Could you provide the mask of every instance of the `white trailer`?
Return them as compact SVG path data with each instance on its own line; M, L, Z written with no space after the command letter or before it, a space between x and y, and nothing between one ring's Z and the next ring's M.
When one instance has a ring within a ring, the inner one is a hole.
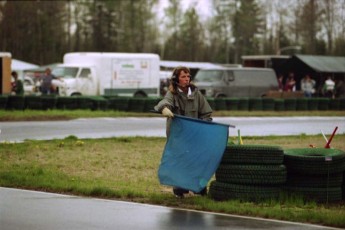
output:
M63 64L56 66L51 73L59 78L52 83L59 88L59 94L62 96L85 95L107 95L130 96L140 97L155 96L159 96L160 80L159 69L160 58L158 54L146 53L106 53L84 52L78 53L68 53L64 55Z

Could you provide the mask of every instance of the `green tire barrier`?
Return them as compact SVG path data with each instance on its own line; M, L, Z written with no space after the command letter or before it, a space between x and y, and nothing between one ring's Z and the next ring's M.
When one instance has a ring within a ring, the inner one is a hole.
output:
M214 100L215 104L215 110L219 111L226 110L227 110L226 99L224 98L217 98Z
M215 111L216 106L215 103L215 99L213 98L207 98L207 100L209 104L213 111L214 109Z
M318 104L318 110L329 110L329 106L330 100L329 98L319 98L318 101L319 99Z
M249 104L249 111L262 111L263 109L262 99L260 98L250 98L248 102Z
M289 173L287 176L286 184L287 186L298 187L306 187L313 188L311 187L319 188L334 187L338 187L342 186L343 182L343 173L338 173L319 175L313 175L299 174Z
M318 110L318 106L319 100L316 98L310 98L308 101L308 109L312 111Z
M129 104L128 111L133 112L144 112L145 108L145 105L146 99L142 98L130 98L129 100Z
M42 100L40 96L26 96L25 99L25 109L38 110L42 110Z
M274 103L275 105L274 104L275 108L274 106L275 111L285 111L285 106L284 99L274 99Z
M25 108L25 98L24 96L20 96L12 95L8 97L7 105L7 109L12 110L24 110Z
M80 109L92 109L93 104L90 98L88 97L77 96L73 96L71 97L57 97L56 108L59 109L73 110Z
M264 111L274 111L275 109L275 102L273 98L262 98L262 107Z
M239 184L250 185L275 185L284 184L286 181L286 167L283 165L242 165L224 164L220 164L215 174L216 180L219 182Z
M345 98L341 98L340 100L339 98L339 109L341 110L345 110Z
M299 111L307 111L308 109L308 99L306 98L297 98L296 101L296 110Z
M249 109L249 99L247 98L241 98L239 99L238 110L243 111L248 111Z
M129 105L129 99L131 98L123 97L116 97L109 99L109 108L113 110L124 111L128 111Z
M332 99L334 100L330 100L329 105L329 109L332 110L340 110L340 100L338 99Z
M133 98L113 96L78 96L66 97L54 95L40 96L36 96L28 95L24 96L20 95L0 95L0 109L16 110L33 109L37 110L58 109L69 109L112 110L142 112L149 112L158 102L160 98ZM266 111L317 110L345 110L345 99L311 98L288 98L284 99L262 98L206 98L212 109L216 111L223 110L233 111L237 110L246 111L250 111L261 110Z
M99 96L92 96L90 97L89 97L92 103L92 107L91 110L102 110L104 111L108 109L108 100L106 98Z
M0 109L6 109L7 107L8 96L6 95L0 95Z
M228 145L226 148L221 161L222 164L278 164L282 164L284 159L284 153L283 149L277 146L259 145Z
M227 110L234 111L238 110L239 103L239 99L237 98L227 98L226 101Z
M286 98L284 101L284 106L286 111L295 111L296 109L296 99L294 98Z
M209 192L209 196L213 199L219 201L229 200L233 199L237 199L245 201L260 201L265 200L278 199L281 189L277 186L269 186L247 185L240 185L236 184L224 183L216 181L212 181L210 185Z
M42 110L51 110L56 108L57 97L55 96L42 96L41 98Z
M150 98L146 99L146 100L144 112L150 112L150 111L154 110L154 106L156 106L161 99L162 98Z
M345 169L345 152L341 150L336 149L316 148L302 148L298 149L290 149L284 150L284 164L286 165L288 173L297 173L311 175L317 175L337 173L343 172Z
M301 187L283 186L282 189L291 195L292 194L300 195L306 200L310 201L314 201L323 203L328 202L337 202L342 200L342 187L319 188Z

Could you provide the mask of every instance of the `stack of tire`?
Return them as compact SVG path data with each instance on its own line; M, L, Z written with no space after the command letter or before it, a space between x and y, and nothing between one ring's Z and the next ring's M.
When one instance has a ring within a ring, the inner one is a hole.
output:
M281 187L286 181L286 169L283 164L284 151L279 147L275 146L253 145L228 145L223 155L220 165L215 174L216 180L211 182L209 192L210 197L216 200L224 200L237 199L245 201L257 201L275 199L279 198Z
M345 152L337 149L315 148L301 148L299 149L286 149L284 152L284 163L287 169L287 181L284 190L290 195L297 195L302 196L304 200L311 201L315 201L321 203L336 202L342 200L343 172L345 169Z

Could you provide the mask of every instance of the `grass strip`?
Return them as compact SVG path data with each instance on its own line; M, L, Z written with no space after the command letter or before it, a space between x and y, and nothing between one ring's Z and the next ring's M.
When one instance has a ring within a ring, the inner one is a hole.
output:
M44 111L34 110L14 111L4 110L0 110L0 121L34 121L57 120L69 120L79 118L86 118L109 117L161 117L161 115L148 112L134 112L112 111L103 111L81 110L50 110ZM213 114L214 117L248 117L255 116L262 117L279 116L277 117L292 116L345 116L345 111L312 111L314 112L306 111L241 111L214 111Z

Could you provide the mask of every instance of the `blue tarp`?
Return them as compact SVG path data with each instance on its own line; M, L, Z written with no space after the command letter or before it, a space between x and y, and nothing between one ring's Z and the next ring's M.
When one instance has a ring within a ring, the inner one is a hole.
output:
M199 192L206 186L218 167L227 144L228 138L228 125L204 121L177 115L174 115L172 121L168 138L166 143L158 172L158 176L161 184L183 188L195 192Z

